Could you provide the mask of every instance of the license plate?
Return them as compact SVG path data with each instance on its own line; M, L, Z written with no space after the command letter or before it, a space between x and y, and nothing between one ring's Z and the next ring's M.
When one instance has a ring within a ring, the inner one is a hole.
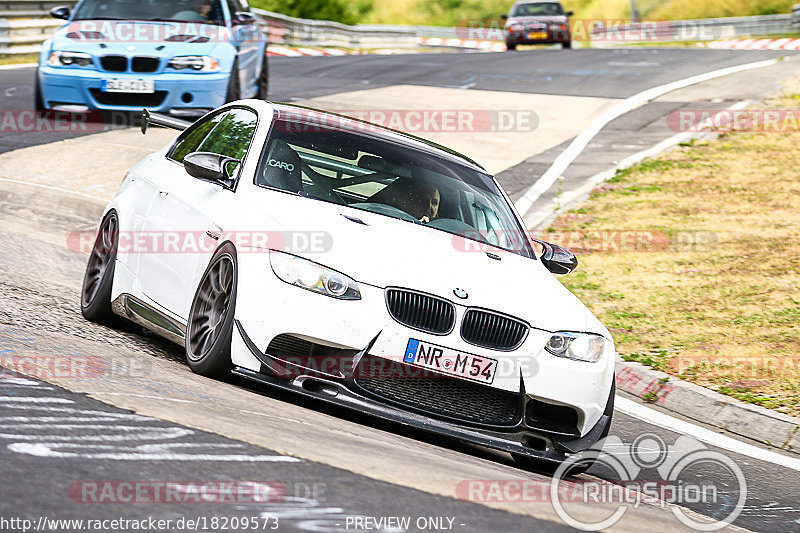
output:
M102 79L101 90L104 92L138 93L151 94L155 92L154 84L154 80L134 79Z
M475 381L491 384L494 378L498 364L497 360L463 352L410 338L404 357L404 362L429 369Z
M547 38L547 32L531 32L533 33L528 33L528 39L533 40L542 40Z

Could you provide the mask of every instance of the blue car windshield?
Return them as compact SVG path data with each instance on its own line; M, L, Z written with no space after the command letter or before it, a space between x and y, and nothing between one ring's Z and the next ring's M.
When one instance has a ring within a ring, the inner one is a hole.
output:
M113 20L162 21L194 22L220 25L224 25L224 18L220 0L84 0L77 8L73 20Z
M526 234L514 215L511 207L490 176L465 162L461 163L421 143L399 143L380 135L372 135L368 130L373 126L343 120L333 128L327 120L323 127L305 120L300 115L283 117L280 113L275 122L261 158L256 178L256 185L280 189L306 197L359 210L371 212L420 225L462 237L468 241L499 248L527 257L535 257ZM473 246L462 240L454 240L454 246Z

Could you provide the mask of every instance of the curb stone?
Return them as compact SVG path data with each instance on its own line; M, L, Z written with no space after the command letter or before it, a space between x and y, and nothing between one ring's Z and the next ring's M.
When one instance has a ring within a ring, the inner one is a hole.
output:
M646 367L640 363L622 361L618 356L616 364L616 384L617 388L668 410L705 424L787 451L800 454L800 418L777 412L760 406L748 404L697 385L680 380L666 373Z

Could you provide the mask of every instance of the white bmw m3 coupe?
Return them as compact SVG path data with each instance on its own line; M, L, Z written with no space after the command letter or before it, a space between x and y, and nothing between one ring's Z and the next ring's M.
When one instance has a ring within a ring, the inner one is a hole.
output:
M608 330L553 275L570 273L578 261L566 248L530 239L508 196L481 166L458 153L419 138L325 112L248 99L223 106L190 125L165 117L147 116L142 129L151 123L184 129L174 141L132 168L104 213L83 283L82 313L89 320L107 324L118 314L184 346L191 370L212 377L232 374L438 434L509 452L523 467L554 467L608 435L614 396L614 345Z

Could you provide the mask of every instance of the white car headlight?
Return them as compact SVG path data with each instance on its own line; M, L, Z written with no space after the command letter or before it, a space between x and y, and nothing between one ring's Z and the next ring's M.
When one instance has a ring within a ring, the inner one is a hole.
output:
M286 253L271 250L269 256L271 267L276 276L284 282L315 292L339 299L350 300L360 300L361 296L357 283L349 277L339 272L305 259Z
M187 69L202 72L212 72L219 71L220 69L219 61L213 57L205 56L177 56L170 60L167 67L177 70L183 70Z
M92 64L92 57L89 53L60 51L52 51L47 62L49 66L88 66Z
M545 347L547 351L554 355L580 361L595 362L601 358L605 349L605 339L600 335L566 332L557 332L551 336Z

